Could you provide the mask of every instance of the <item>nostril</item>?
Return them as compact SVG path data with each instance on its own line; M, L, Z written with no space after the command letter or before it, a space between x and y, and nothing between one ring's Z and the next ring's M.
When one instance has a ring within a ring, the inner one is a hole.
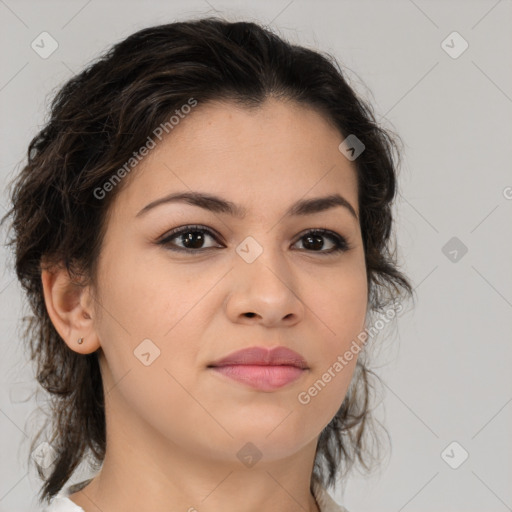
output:
M251 318L255 316L255 313L250 312L245 314L246 316Z

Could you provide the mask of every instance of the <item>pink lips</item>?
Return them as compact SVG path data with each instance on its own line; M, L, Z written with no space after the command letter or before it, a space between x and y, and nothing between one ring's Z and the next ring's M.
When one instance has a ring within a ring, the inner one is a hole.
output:
M209 367L221 374L234 380L247 384L252 387L264 391L271 391L284 386L298 379L308 368L307 362L297 353L285 347L277 347L273 349L268 349L257 347L253 347L235 352L220 360L212 363Z

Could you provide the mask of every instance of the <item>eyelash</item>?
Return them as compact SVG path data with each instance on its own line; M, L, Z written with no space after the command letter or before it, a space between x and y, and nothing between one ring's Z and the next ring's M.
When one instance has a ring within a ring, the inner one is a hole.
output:
M211 247L199 249L192 249L172 247L171 240L183 234L194 232L198 232L205 233L212 237L218 244L219 242L214 232L204 226L198 225L189 225L173 229L167 233L164 238L157 242L158 245L166 246L167 249L175 252L188 253L196 253L204 252L208 250L219 249L219 247ZM319 235L330 239L336 246L328 251L310 251L303 249L304 251L328 255L336 254L341 252L345 252L351 249L351 246L344 237L332 231L322 228L315 228L303 233L296 243L308 235Z

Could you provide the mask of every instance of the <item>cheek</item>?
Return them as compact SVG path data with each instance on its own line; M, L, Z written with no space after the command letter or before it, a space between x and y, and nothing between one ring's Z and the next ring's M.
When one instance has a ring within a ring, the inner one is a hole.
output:
M309 298L318 331L317 347L314 367L311 376L297 394L297 402L304 411L307 422L314 422L317 427L327 425L342 404L351 381L362 345L358 336L363 333L368 300L366 274L364 265L347 266L335 274L331 273L330 279L322 281L324 285L311 288L306 294Z
M324 275L310 280L304 292L305 302L309 308L321 333L322 341L321 345L327 355L340 350L355 336L363 331L368 302L367 277L363 259L361 264L357 260L350 264L335 270L330 270Z
M115 252L123 255L117 258L113 252L105 258L109 262L104 265L102 273L102 307L105 324L110 325L123 337L135 340L149 338L161 339L186 312L192 305L193 300L197 301L197 293L194 293L193 283L187 283L182 273L174 271L171 276L168 267L162 264L162 258L143 257L134 252L130 253L128 249L119 249ZM104 340L108 343L109 337Z
M162 258L138 260L135 254L126 253L117 259L112 253L102 270L102 287L95 327L108 363L108 377L112 386L130 372L129 381L139 382L133 389L135 401L139 391L165 388L171 379L165 369L179 373L194 365L203 326L197 317L198 303L219 276L193 280L188 273L174 270L171 275L168 265L162 264ZM147 368L144 363L150 363Z

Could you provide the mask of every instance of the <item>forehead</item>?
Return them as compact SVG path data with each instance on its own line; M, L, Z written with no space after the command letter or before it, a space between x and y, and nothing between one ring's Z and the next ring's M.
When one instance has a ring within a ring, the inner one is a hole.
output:
M344 137L323 114L312 108L289 101L269 99L258 107L250 109L227 101L198 104L191 113L183 117L167 136L152 149L137 166L121 194L123 207L138 212L147 202L172 192L199 191L219 195L245 205L248 210L284 206L302 197L341 193L358 212L357 195L357 178L355 166L340 153L338 146Z

